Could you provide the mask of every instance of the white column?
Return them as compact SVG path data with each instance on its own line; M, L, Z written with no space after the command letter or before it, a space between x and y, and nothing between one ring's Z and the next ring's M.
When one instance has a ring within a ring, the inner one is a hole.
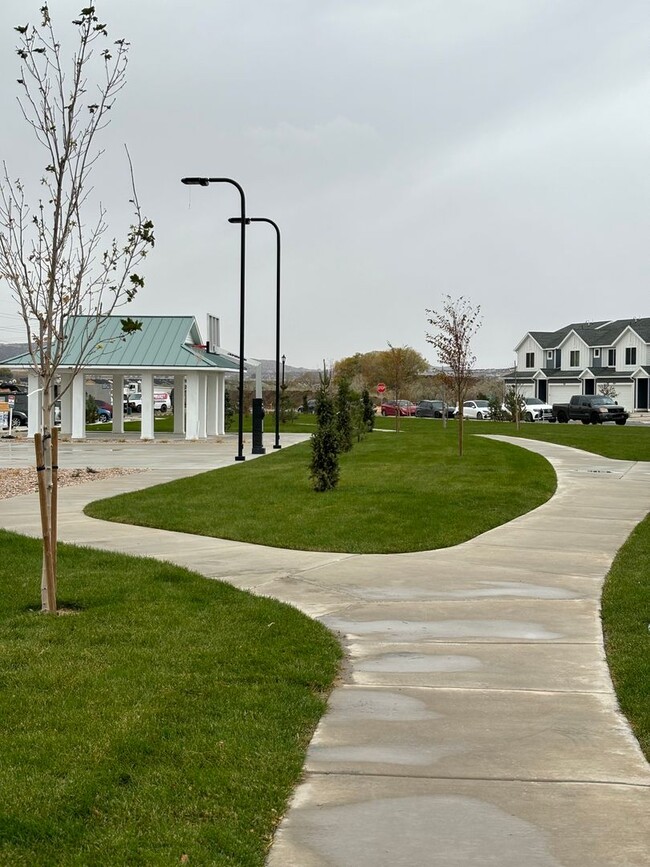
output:
M173 387L174 393L174 434L181 434L185 432L185 375L174 375Z
M142 404L141 405L141 439L146 440L150 440L154 439L154 423L153 374L142 374L141 383Z
M209 374L207 377L207 386L206 433L208 437L217 435L218 431L218 374Z
M74 377L72 381L71 396L71 434L73 439L85 439L86 435L86 405L85 382L85 373L79 372Z
M186 382L187 386L186 399L186 439L191 440L199 439L200 425L199 419L200 399L200 378L198 372L187 373Z
M61 396L61 434L69 436L72 434L72 376L70 372L62 372L61 377L61 383L60 394L65 388L65 392Z
M113 374L112 381L112 395L113 417L113 433L124 433L124 376L121 374Z
M207 395L207 380L208 378L206 373L199 373L199 438L204 439L207 437L207 406L208 402Z
M42 387L40 377L32 373L28 373L28 437L33 438L35 434L41 430L42 414Z
M217 400L217 435L225 435L225 374L221 373L216 374Z

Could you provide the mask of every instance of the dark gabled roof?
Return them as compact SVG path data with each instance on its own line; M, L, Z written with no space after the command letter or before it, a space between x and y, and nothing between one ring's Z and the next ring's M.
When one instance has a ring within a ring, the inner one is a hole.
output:
M597 328L607 323L604 321L598 322L578 323L573 323L563 327L553 332L531 332L531 336L538 342L543 349L553 349L558 347L571 331L575 331L586 343L590 345L590 338L597 333Z
M643 318L637 318L618 320L608 323L600 329L598 329L599 339L602 341L600 345L610 345L614 343L625 329L629 327L635 331L641 339L650 344L650 316Z
M67 340L60 367L75 367L83 354L83 368L105 368L121 369L158 368L167 370L181 368L236 370L239 362L226 354L207 352L200 342L201 338L196 321L193 316L152 316L134 317L143 324L140 330L124 336L120 316L107 317L100 325L92 339L92 346L88 347L88 335L92 333L96 321L93 317L80 316L70 319L67 328ZM2 362L7 366L30 366L31 356L27 353Z
M605 320L594 322L573 323L565 326L553 332L528 332L543 349L556 349L572 330L591 347L605 347L613 345L621 334L626 328L630 327L646 342L650 343L650 317L628 319L609 321Z
M544 369L543 371L548 379L563 379L579 381L580 375L582 371L577 372L574 370L568 371Z

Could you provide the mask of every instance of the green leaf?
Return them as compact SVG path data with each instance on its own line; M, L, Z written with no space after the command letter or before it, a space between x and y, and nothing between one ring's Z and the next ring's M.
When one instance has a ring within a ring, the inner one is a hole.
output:
M142 327L142 321L135 320L130 317L120 320L122 329L123 332L127 334L133 333L137 331L141 331Z

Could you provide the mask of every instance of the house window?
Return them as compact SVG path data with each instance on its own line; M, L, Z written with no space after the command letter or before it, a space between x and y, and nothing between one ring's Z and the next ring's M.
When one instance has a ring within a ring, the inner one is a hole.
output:
M534 352L527 352L526 357L525 364L526 368L534 368L535 364L535 356Z
M578 367L580 364L580 350L574 350L570 352L570 367Z
M553 358L553 351L551 350L552 351L547 351L547 358L548 360L552 360Z
M608 349L608 367L616 367L616 349Z
M598 348L596 349L594 349L594 358L600 358L600 349Z
M625 365L632 365L636 364L636 347L627 347L625 351Z

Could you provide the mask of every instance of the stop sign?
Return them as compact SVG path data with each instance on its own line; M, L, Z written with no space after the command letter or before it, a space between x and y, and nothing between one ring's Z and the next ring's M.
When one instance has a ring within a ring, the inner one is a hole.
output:
M386 389L386 387L384 383L379 383L377 387L377 392L380 394L384 393Z

